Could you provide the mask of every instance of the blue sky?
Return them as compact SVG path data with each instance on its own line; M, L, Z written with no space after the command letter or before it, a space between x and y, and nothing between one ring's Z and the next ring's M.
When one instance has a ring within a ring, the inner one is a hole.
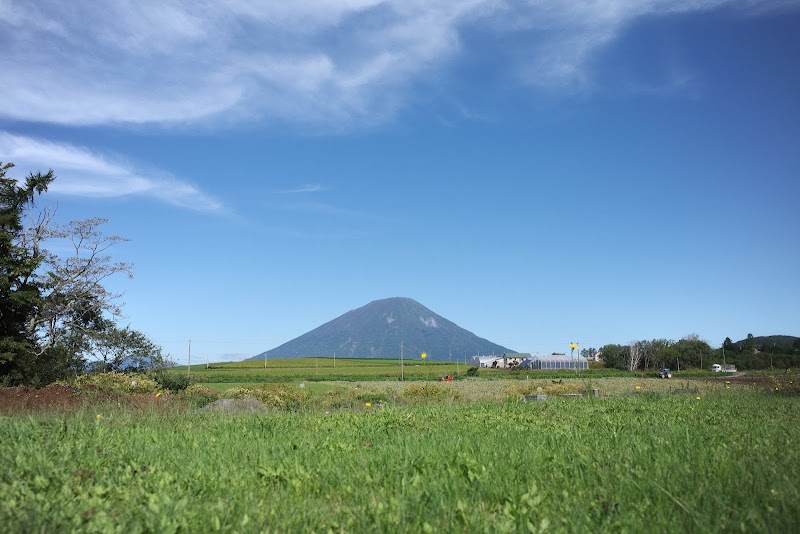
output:
M587 346L698 334L713 345L753 335L799 334L800 126L800 1L719 0L469 1L214 2L207 5L171 0L61 3L0 0L0 161L13 161L18 179L29 171L54 169L58 177L44 201L57 206L60 221L98 216L110 219L105 230L132 239L114 251L115 259L134 262L135 278L112 280L112 288L125 292L124 323L144 332L183 363L191 337L193 361L237 360L270 349L373 299L407 295L483 338L524 352L566 351L571 340Z

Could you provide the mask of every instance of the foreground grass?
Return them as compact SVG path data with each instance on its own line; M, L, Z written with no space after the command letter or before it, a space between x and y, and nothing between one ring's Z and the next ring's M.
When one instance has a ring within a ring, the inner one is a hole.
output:
M345 531L705 531L796 532L800 526L800 460L797 397L779 397L750 392L721 392L707 397L650 395L602 399L555 399L537 403L506 402L446 403L339 411L230 416L202 413L178 414L134 413L122 410L73 416L14 416L0 419L0 458L5 468L0 474L0 522L11 532L91 531L158 532L221 530L230 532Z

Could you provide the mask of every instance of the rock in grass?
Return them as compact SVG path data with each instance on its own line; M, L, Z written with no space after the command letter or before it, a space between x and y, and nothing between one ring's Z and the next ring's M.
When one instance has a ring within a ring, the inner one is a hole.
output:
M200 409L203 411L213 411L229 413L254 412L263 412L269 410L264 404L252 397L248 397L243 399L221 399L211 403Z
M524 398L525 402L529 402L542 401L547 400L547 395L545 394L536 394L534 395L525 395Z

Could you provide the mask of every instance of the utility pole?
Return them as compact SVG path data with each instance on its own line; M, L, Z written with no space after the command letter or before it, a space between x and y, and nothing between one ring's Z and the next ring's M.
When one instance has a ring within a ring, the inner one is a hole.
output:
M187 374L187 378L190 378L191 362L191 339L189 339L188 344L188 357Z
M333 366L335 369L336 365L336 355L334 351L333 356Z
M266 371L267 367L267 351L265 351L264 356L264 368Z
M401 381L404 381L403 366L403 342L401 339L401 352L400 359L401 377Z

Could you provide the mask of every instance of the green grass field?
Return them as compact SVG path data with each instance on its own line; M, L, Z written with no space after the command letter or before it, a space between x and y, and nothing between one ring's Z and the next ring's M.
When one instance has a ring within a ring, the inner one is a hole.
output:
M234 382L245 383L332 380L364 380L399 379L401 375L401 368L398 360L374 359L336 359L335 364L333 358L300 358L291 359L268 360L265 368L264 361L254 360L206 365L192 365L190 374L195 382L202 383L215 383ZM432 380L441 375L458 373L463 374L466 370L465 365L445 362L423 362L417 359L403 362L403 377L408 380ZM178 374L187 374L187 366L171 368L167 372Z
M800 398L711 384L696 395L636 390L632 382L619 386L622 396L602 398L551 398L543 402L524 403L505 393L502 401L446 397L419 403L390 403L326 411L309 404L292 411L245 415L223 415L192 410L138 411L106 405L72 414L13 415L1 418L0 522L8 532L111 531L134 532L291 532L302 531L395 532L550 531L605 532L690 531L796 532L800 526L800 427L796 424ZM515 384L475 379L472 384L512 388ZM333 384L338 389L357 388L355 384Z

